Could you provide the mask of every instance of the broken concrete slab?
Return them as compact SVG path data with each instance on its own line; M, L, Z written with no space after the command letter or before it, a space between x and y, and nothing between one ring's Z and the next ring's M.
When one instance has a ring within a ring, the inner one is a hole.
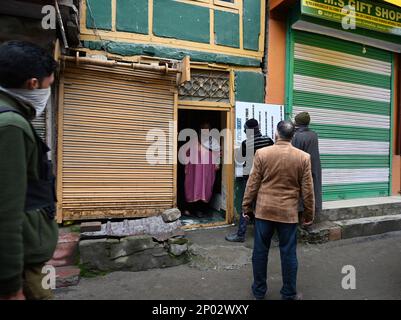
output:
M80 280L80 270L78 267L74 266L66 266L62 267L57 267L56 270L56 287L59 288L65 287L74 286L78 284Z
M94 232L86 232L80 234L83 239L93 238L112 237L122 237L140 235L149 235L155 237L165 234L169 233L173 233L181 229L182 225L180 219L173 222L166 223L161 216L155 216L146 218L129 220L125 220L121 222L112 222L110 221L105 224L102 224L100 231Z
M181 217L181 212L178 208L174 208L172 209L168 209L163 212L161 216L162 216L163 221L167 223L176 221L177 220Z

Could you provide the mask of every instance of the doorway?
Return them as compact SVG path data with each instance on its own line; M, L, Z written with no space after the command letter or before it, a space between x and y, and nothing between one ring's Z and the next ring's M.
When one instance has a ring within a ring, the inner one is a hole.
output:
M228 166L224 162L224 153L227 152L224 147L224 137L217 137L214 142L217 142L218 148L216 148L216 143L210 146L208 150L212 157L217 152L219 159L216 169L211 178L209 174L205 174L204 170L209 172L214 170L208 166L200 168L196 168L192 165L191 170L186 170L187 166L179 161L177 163L177 204L182 213L181 221L184 226L203 226L225 224L227 221L227 214L230 207L228 200L229 189L227 183ZM178 109L178 134L185 129L191 129L197 132L207 123L210 129L216 129L220 132L227 128L227 111L214 110ZM207 189L205 194L211 194L210 198L207 196L199 200L198 196L193 194L193 185L202 185L203 190ZM178 141L177 146L179 150L189 143L190 138L187 136L185 141ZM212 184L204 179L214 179ZM212 167L214 163L210 163Z

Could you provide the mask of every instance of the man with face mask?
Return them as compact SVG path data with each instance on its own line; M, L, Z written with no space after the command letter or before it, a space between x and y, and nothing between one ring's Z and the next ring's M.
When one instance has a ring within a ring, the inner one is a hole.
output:
M58 228L54 219L55 209L54 178L51 165L47 157L48 147L39 137L30 123L33 119L43 113L49 98L57 64L52 57L36 45L20 41L11 41L0 45L0 299L52 299L51 291L42 286L42 279L46 274L42 272L45 263L52 258L58 240Z

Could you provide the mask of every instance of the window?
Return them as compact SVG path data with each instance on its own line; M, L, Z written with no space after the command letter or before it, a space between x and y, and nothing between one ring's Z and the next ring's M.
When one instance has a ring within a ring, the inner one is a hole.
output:
M193 2L198 2L211 4L216 7L223 7L235 9L239 9L239 1L242 1L240 0L190 0Z
M240 0L213 0L213 3L218 6L223 6L231 8L238 8Z
M191 1L199 2L210 3L210 0L193 0Z

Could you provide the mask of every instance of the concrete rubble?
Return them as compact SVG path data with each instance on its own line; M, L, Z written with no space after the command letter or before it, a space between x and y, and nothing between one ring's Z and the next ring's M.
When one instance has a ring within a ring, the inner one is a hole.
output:
M188 244L188 240L184 238L185 234L181 227L181 222L178 218L182 215L178 209L169 209L159 216L133 220L125 220L121 222L108 222L102 225L100 231L92 232L82 232L79 247L81 263L89 270L106 272L119 270L130 271L142 271L155 268L162 268L175 266L189 262Z
M141 219L129 220L125 220L121 222L113 222L109 221L101 226L101 230L93 232L81 232L81 238L92 238L115 237L123 237L139 235L145 235L154 236L157 238L161 235L169 234L173 234L179 230L182 225L180 220L178 220L179 216L175 221L169 222L165 222L162 216L155 216Z

